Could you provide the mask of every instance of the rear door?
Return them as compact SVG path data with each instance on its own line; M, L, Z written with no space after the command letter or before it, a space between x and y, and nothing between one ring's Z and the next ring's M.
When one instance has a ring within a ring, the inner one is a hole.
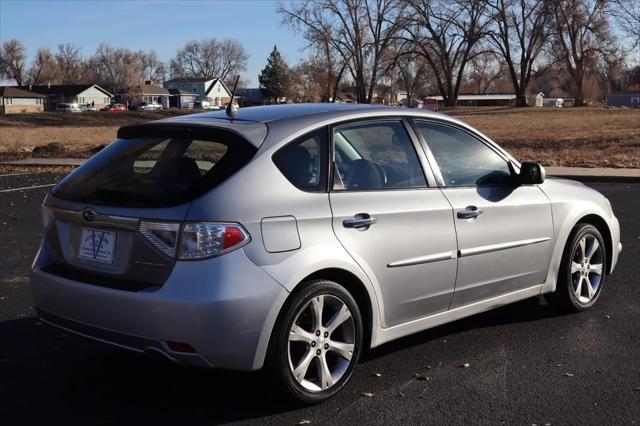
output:
M436 182L430 174L425 175L422 165L427 163L423 151L417 150L410 130L401 119L356 122L337 126L332 129L333 151L333 187L330 193L334 232L345 248L372 280L377 281L382 296L383 322L384 327L396 325L448 309L454 287L456 271L456 243L451 207L439 189L428 185L428 181Z
M550 202L537 185L514 185L513 172L507 158L480 137L462 128L438 122L415 120L417 130L428 146L432 162L436 163L436 175L443 185L442 191L453 207L459 254L457 280L451 308L457 307L543 283L547 275L552 249L553 228Z

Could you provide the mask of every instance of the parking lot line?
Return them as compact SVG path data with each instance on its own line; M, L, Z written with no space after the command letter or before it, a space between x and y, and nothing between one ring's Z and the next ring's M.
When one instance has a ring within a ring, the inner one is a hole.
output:
M42 188L46 187L50 187L56 185L56 183L52 183L54 184L39 185L27 187L16 188L12 188L0 190L0 193L10 192L26 190Z
M6 177L17 176L33 174L35 173L21 172L23 173L6 174L4 174L0 175L0 177Z

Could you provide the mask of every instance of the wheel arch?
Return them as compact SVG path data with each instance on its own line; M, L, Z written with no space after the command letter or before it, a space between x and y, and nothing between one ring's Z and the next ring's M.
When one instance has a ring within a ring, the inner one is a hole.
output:
M613 251L612 238L611 231L605 219L596 214L589 214L580 218L574 225L572 229L581 223L593 225L601 234L605 244L606 262L606 274L611 274Z
M343 286L354 298L361 312L363 323L363 348L368 349L371 342L374 324L374 313L373 302L365 285L356 275L345 269L332 267L321 269L309 274L300 280L290 293L280 308L273 328L269 337L268 352L274 350L272 342L279 331L284 317L295 295L303 289L302 283L311 280L323 279L333 281Z

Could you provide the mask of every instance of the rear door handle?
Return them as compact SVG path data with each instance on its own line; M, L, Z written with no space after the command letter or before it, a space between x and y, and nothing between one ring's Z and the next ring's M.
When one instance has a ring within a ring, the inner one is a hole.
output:
M347 219L343 221L343 226L346 228L364 229L368 229L369 227L377 222L377 218L373 217L366 213L360 213L355 215L352 219Z
M460 219L472 219L476 218L483 213L483 210L475 206L467 206L464 210L460 211L457 212L457 218Z

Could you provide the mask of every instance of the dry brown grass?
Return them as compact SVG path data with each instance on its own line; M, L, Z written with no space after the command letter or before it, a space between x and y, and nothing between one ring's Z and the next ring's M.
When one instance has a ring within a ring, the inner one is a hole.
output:
M614 167L640 168L640 110L593 108L544 109L528 108L524 109L508 108L458 108L443 112L453 115L475 127L497 142L519 159L537 161L547 166ZM67 148L66 156L88 156L87 148L106 143L114 139L119 126L175 115L181 111L161 111L163 112L134 113L60 114L53 113L0 116L0 159L26 157L34 147L52 142L62 142Z
M636 109L575 108L560 109L550 108L540 109L534 108L518 109L514 108L474 110L470 108L464 109L460 108L446 112L472 125L498 143L520 160L537 161L548 166L601 167L617 167L640 168L640 110Z

